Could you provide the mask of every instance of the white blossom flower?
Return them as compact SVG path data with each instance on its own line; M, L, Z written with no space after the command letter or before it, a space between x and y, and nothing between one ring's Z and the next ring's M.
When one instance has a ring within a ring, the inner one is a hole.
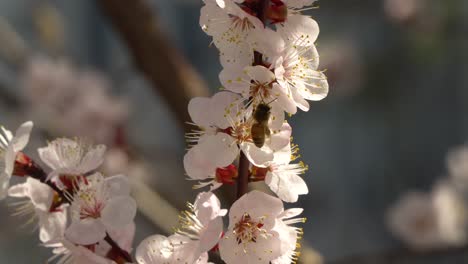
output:
M277 83L275 74L269 69L261 65L253 66L249 66L239 65L239 67L225 67L220 74L220 81L226 89L239 94L247 101L251 99L252 103L250 104L254 106L260 103L269 103L272 109L272 118L275 122L271 124L273 129L280 127L284 120L284 111L291 113L295 113L295 104L292 97L288 95L286 89Z
M63 236L65 230L67 219L67 212L65 206L55 205L54 200L56 194L51 187L33 178L28 177L25 183L15 185L9 188L8 193L9 197L22 198L28 198L25 200L14 204L18 205L16 215L28 215L32 217L28 222L32 223L37 221L37 226L39 229L39 237L42 242L46 242Z
M219 248L222 259L228 263L267 263L282 256L291 250L295 250L299 230L288 225L298 222L303 222L303 219L299 220L293 219L282 221L285 219L295 216L302 209L297 209L284 211L283 204L279 199L259 191L253 191L246 194L236 201L232 206L229 213L229 229L219 243Z
M57 176L64 175L81 176L94 171L101 165L104 159L104 155L106 148L104 145L98 145L94 146L86 143L81 139L74 140L66 138L59 138L49 143L47 147L39 148L38 151L40 158L45 163L53 170L48 177L49 179Z
M125 227L132 223L136 213L136 203L134 199L130 197L130 188L127 176L120 175L104 178L100 173L96 173L79 181L74 185L77 185L73 195L70 209L72 222L65 232L65 237L69 240L80 245L92 245L103 239L109 231L114 231Z
M128 103L121 98L113 96L109 93L110 81L98 72L80 70L63 60L52 60L46 57L35 56L29 60L22 77L27 109L28 113L36 120L38 125L66 136L79 135L91 139L96 142L110 144L114 143L118 129L128 117Z
M430 248L439 247L441 242L438 230L436 213L433 206L431 196L428 194L417 192L410 192L401 197L397 203L388 211L388 222L390 229L397 237L401 239L410 246L416 249L422 250Z
M14 171L14 167L17 154L25 148L29 140L30 135L33 125L32 121L28 121L20 126L17 130L14 136L11 132L3 127L1 127L0 136L0 200L6 198L9 185L10 179Z
M289 145L284 148L274 153L274 158L272 162L268 164L266 168L267 172L265 176L265 183L269 186L271 190L277 194L280 199L286 202L297 202L299 195L303 195L308 193L308 188L304 180L299 175L304 173L307 169L307 166L302 163L293 164L289 163L296 158L295 157L291 150L291 146Z
M319 101L326 97L329 89L327 79L323 72L317 70L319 63L319 55L314 45L305 47L292 45L288 45L282 53L274 60L275 75L278 82L285 90L285 94L289 97L294 99L295 105L304 111L309 111L309 103L305 100Z
M252 51L247 40L253 29L264 27L260 20L256 17L250 14L245 11L235 3L230 0L223 1L205 0L205 6L201 9L200 24L201 28L209 35L213 37L213 42L220 51L221 53L222 64L226 65L240 61L248 61L251 56Z
M441 248L449 246L459 246L466 242L466 237L464 230L466 223L466 211L459 197L454 191L455 190L444 183L437 185L432 194L416 192L410 192L401 197L399 201L388 211L388 223L391 231L411 247L417 250L427 250Z
M146 239L137 247L136 258L139 264L154 264L165 263L169 264L184 263L207 263L207 252L215 246L221 237L223 230L223 225L222 218L228 211L220 208L220 202L214 194L209 192L202 192L197 197L193 205L189 204L190 210L184 211L181 220L181 226L176 232L176 234L169 237L158 235L154 235Z

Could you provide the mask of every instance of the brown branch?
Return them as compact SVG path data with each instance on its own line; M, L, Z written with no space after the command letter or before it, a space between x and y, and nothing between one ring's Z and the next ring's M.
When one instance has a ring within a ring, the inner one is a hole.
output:
M166 101L168 105L186 131L191 129L185 122L190 120L187 110L187 106L190 99L197 96L207 96L209 92L206 85L194 69L167 39L167 38L158 27L156 17L150 6L143 0L133 0L129 1L117 0L96 0L102 11L109 19L128 47L133 58L137 68L141 71L152 85L154 90L158 92Z
M436 258L440 258L452 256L463 256L465 259L468 254L468 247L457 247L451 248L437 249L429 251L417 251L406 249L397 249L384 252L373 253L348 257L334 261L326 262L328 264L352 264L356 263L363 264L376 264L374 263L385 264L410 263L407 261L412 261L433 260Z

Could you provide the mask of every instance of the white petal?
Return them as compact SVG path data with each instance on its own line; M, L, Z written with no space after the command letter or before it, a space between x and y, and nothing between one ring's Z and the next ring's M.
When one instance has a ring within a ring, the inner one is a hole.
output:
M210 112L206 112L210 104L211 100L210 98L202 97L196 97L191 99L188 105L188 111L193 123L194 123L201 127L205 127L205 128L210 126L212 122Z
M251 163L256 166L260 167L264 167L272 161L274 157L272 150L266 146L265 145L261 148L256 147L253 143L244 142L240 145L242 150Z
M200 237L199 243L199 252L197 253L201 254L208 251L214 247L217 244L221 237L223 230L223 224L222 217L217 217L209 222L208 226L206 226L202 233Z
M124 175L117 175L106 178L105 179L106 184L108 187L108 192L109 196L118 196L120 195L125 196L129 196L131 191L130 182L128 177Z
M89 245L94 244L104 239L106 235L106 231L105 227L100 220L94 219L85 219L74 222L69 226L65 232L65 237L72 242L81 245Z
M297 110L296 104L291 93L284 87L276 83L274 83L272 89L272 96L276 98L277 98L277 102L284 110L285 111L291 114L296 114Z
M216 166L212 164L212 162L206 158L206 156L201 152L197 146L194 146L185 154L183 162L184 162L184 168L186 173L191 179L203 180L215 174Z
M283 124L280 131L271 135L270 141L269 145L272 150L276 151L282 149L287 146L290 142L292 131L292 130L291 126L287 123L283 123Z
M239 150L231 136L224 133L218 133L203 142L199 143L198 148L202 154L206 156L210 161L210 162L217 167L225 167L231 164L237 156L239 154Z
M15 151L16 152L23 150L26 146L29 140L30 134L33 127L33 123L32 121L28 121L21 125L17 130L15 134L15 136L12 140L11 144L12 144Z
M23 183L21 184L17 184L13 186L11 186L8 190L8 196L18 198L27 197L29 193L29 186L27 183Z
M104 154L106 150L106 146L102 145L98 145L91 149L89 150L83 158L81 162L80 166L79 166L83 173L89 172L95 170L103 163L104 159Z
M286 22L282 23L278 30L283 36L286 39L292 43L292 45L307 46L313 45L317 38L319 33L319 27L316 21L311 18L311 17L298 14L288 15Z
M308 192L308 188L304 180L299 176L295 174L291 173L268 173L265 179L265 183L269 186L271 190L277 194L280 199L286 202L297 202L298 198L298 195L307 194Z
M102 211L101 217L102 221L107 228L121 228L126 226L132 222L136 214L137 208L136 203L134 199L128 196L118 196L110 199L107 203L105 207Z
M44 243L58 238L63 237L66 225L67 219L66 211L62 212L46 213L41 214L39 222L40 230L39 236L42 243Z
M275 76L273 72L269 69L263 66L259 65L255 66L248 66L243 70L245 70L247 74L251 79L263 84L267 84L270 83L275 80Z
M304 210L303 208L291 208L284 211L284 212L280 214L279 218L284 219L288 219L294 217L295 217L301 214Z

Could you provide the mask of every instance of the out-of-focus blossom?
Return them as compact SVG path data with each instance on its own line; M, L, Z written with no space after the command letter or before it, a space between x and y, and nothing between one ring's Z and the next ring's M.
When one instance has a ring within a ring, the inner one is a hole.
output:
M80 245L92 245L104 239L109 232L124 228L132 224L136 213L136 203L134 199L130 197L130 188L127 176L120 175L104 178L99 172L77 181L70 210L71 214L71 224L67 229L64 236L69 240Z
M66 138L59 138L49 143L47 147L39 148L38 151L41 160L49 166L52 170L48 177L49 178L53 178L61 175L72 176L79 176L87 174L97 169L102 164L106 147L103 145L92 145L80 139L73 140Z
M67 212L64 206L57 208L54 203L54 198L57 198L56 193L47 185L42 183L34 178L28 177L25 183L15 185L9 188L8 193L10 197L21 198L26 198L25 200L16 203L17 205L17 215L28 215L32 218L28 222L37 222L36 224L39 229L39 239L44 243L58 238L63 236L67 221Z
M78 135L89 138L97 142L109 144L114 143L116 132L128 116L128 104L123 100L110 95L109 81L98 73L90 71L80 71L64 61L53 61L44 57L34 57L29 60L22 80L29 113L42 126L68 136L74 136Z
M415 18L422 9L424 4L425 0L385 0L384 4L384 8L387 15L392 19L398 22L406 22L410 20Z
M8 130L1 126L0 137L0 200L5 198L7 195L10 179L14 172L15 162L18 153L24 149L28 143L33 124L30 120L19 127L14 135Z
M418 250L428 250L453 246L460 246L466 242L466 235L464 234L466 225L466 212L461 198L452 187L446 183L439 183L431 194L416 192L410 192L403 196L388 212L388 223L391 230L396 236L404 241L408 246Z

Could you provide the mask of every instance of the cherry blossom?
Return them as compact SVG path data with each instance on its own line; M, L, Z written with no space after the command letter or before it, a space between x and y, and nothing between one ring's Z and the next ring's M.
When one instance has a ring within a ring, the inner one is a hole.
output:
M296 222L295 218L284 222L283 220L295 216L300 209L294 210L294 212L288 211L284 211L283 204L279 199L259 191L253 191L246 194L236 201L232 206L229 213L229 226L228 230L220 242L219 246L221 257L226 263L267 263L280 257L291 250L295 249L298 236L297 229L288 225Z
M241 61L248 61L251 56L252 51L250 48L249 43L246 41L254 28L263 28L264 26L258 18L246 12L235 3L230 0L224 1L205 0L205 6L201 9L200 24L201 28L209 35L213 37L213 42L220 51L223 65L227 65Z
M91 145L80 139L73 140L66 138L59 138L49 143L47 147L39 148L38 151L41 160L49 166L53 171L49 174L48 179L63 175L67 175L78 176L87 174L97 169L102 163L104 158L103 158L106 148L104 145Z
M15 204L17 205L17 215L28 215L32 218L27 222L38 222L37 226L39 229L39 237L42 242L46 242L63 236L67 220L67 212L64 206L59 207L54 204L56 196L56 193L47 185L42 183L34 178L28 177L25 183L15 185L9 188L8 193L9 197L22 198L28 198Z
M269 186L271 190L277 194L280 199L286 202L297 202L299 195L303 195L308 193L308 188L304 180L299 175L304 173L308 168L302 162L294 164L289 163L295 158L291 150L291 146L289 145L284 148L274 153L274 158L272 162L268 164L266 168L265 183Z
M120 175L104 178L100 173L97 173L76 182L76 188L70 208L71 212L71 224L67 229L64 236L69 240L80 245L92 245L103 239L107 233L123 228L133 223L133 220L136 214L136 203L134 199L130 197L130 188L127 176Z
M45 244L44 245L49 248L52 248L54 256L49 258L49 262L57 260L57 263L66 264L118 264L102 255L98 254L91 249L83 246L77 245L64 238L62 238Z
M14 136L11 132L3 127L1 127L0 136L0 199L4 199L7 195L10 179L14 171L14 167L17 154L25 148L29 140L30 135L33 125L32 121L29 121L22 124L17 130Z

